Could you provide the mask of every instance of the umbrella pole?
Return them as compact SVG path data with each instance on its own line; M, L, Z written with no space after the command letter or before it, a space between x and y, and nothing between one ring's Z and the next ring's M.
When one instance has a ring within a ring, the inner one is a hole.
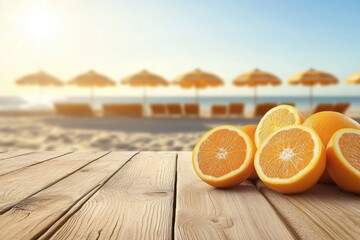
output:
M146 85L143 89L143 105L144 109L143 110L143 114L146 115L147 103L147 90Z
M198 105L199 103L199 90L196 86L195 88L195 100Z
M94 91L94 87L92 85L91 87L91 105L94 106L94 95L95 95Z
M311 111L313 104L313 86L310 86L309 89L309 107L310 111Z
M41 85L39 88L39 104L42 104L43 100L43 88Z
M258 87L254 86L254 94L253 98L254 108L256 107L257 101L257 88Z

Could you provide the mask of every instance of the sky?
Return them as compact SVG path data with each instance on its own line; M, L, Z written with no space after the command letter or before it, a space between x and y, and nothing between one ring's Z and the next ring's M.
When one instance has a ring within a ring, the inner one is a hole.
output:
M233 87L231 83L235 77L242 73L258 68L276 74L284 83L279 87L260 87L257 94L271 96L308 95L308 89L300 86L288 86L287 79L293 74L312 68L332 73L340 79L340 85L331 87L316 87L314 91L315 95L348 95L359 96L360 86L348 86L344 81L352 73L360 71L360 18L359 13L360 1L322 0L313 1L307 0L254 0L250 1L240 0L171 0L88 0L34 1L0 0L0 96L37 94L38 88L16 86L13 81L27 74L43 70L65 81L91 69L104 74L118 82L121 78L144 69L157 73L169 80L173 79L178 75L199 68L217 74L225 81L225 87L203 90L200 94L206 96L218 95L247 96L252 94L252 89L246 87L240 88ZM108 96L135 96L141 94L143 90L122 86L97 90L97 95ZM89 94L88 89L80 89L76 87L48 88L46 94L72 96ZM195 94L190 90L185 90L174 87L151 89L150 95L164 95L189 96Z

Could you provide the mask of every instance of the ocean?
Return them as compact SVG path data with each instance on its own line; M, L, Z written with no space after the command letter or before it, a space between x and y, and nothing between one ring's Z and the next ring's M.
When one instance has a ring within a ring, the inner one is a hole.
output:
M90 97L72 97L56 98L50 99L44 96L43 101L36 97L34 98L25 97L0 97L0 110L9 110L32 109L51 109L54 102L90 103ZM202 108L209 109L211 105L218 104L227 104L233 102L241 102L245 104L246 109L253 109L253 97L243 97L231 96L225 97L205 96L200 98L200 103ZM304 96L298 97L289 97L261 96L257 98L257 103L270 102L280 103L289 102L295 103L296 107L303 109L309 109L309 98ZM349 96L321 96L313 98L314 106L319 103L326 103L349 102L351 103L351 107L360 108L360 97L354 96L349 97ZM143 99L142 97L97 97L95 100L94 108L100 109L103 103L142 103ZM189 103L195 101L194 97L148 97L148 103Z

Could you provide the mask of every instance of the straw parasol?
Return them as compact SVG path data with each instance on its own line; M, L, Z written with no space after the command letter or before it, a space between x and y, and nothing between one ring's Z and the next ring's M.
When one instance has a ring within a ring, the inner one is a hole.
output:
M195 88L196 93L195 99L198 104L199 102L199 89L201 89L209 87L216 87L220 86L224 84L222 79L219 77L211 73L206 72L199 69L194 70L194 71L181 75L174 79L172 83L176 85L178 85L183 88Z
M328 85L334 85L338 83L338 79L333 75L329 73L324 72L313 69L306 70L308 71L298 73L292 76L288 81L290 85L299 85L308 86L309 88L309 107L312 108L313 104L313 87L317 85L327 86Z
M89 87L91 90L91 96L90 94L91 103L94 104L95 91L94 88L97 87L102 87L115 86L115 82L106 76L99 74L92 70L80 75L73 79L68 82L68 84L73 85L75 85L81 87Z
M19 85L23 86L27 85L32 86L38 86L40 87L40 91L39 98L40 96L40 101L42 100L43 88L43 87L54 86L62 86L63 84L64 83L55 77L43 71L39 71L39 72L32 74L27 75L17 80L16 79L16 84Z
M260 86L264 86L268 85L277 86L281 84L281 80L278 77L273 74L266 72L262 71L259 69L254 69L253 71L247 72L241 75L234 79L233 84L233 85L238 86L244 86L253 87L254 89L254 96L253 100L254 102L254 106L256 105L257 101L257 87Z
M142 87L143 89L143 101L144 107L147 103L147 87L151 87L166 86L168 85L168 83L164 78L160 76L145 70L139 72L129 76L121 80L121 84L128 85L135 87Z
M347 84L360 84L360 72L356 72L358 73L355 73L348 77L347 81L346 79Z

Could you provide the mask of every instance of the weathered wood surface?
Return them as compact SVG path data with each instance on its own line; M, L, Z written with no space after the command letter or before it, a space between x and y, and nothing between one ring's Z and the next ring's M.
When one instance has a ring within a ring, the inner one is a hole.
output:
M151 152L145 152L137 155L121 169L78 211L53 235L52 239L163 239L170 239L172 232L173 196L175 176L176 160L176 153L167 153L159 154Z
M47 161L31 166L27 167L0 177L0 193L2 194L0 198L0 213L2 213L10 208L17 203L26 198L42 190L81 168L85 165L101 157L108 153L100 152L95 152L77 152Z
M0 161L0 176L3 175L10 173L22 168L40 163L49 160L53 159L60 156L68 154L68 152L47 151L49 152L41 152L29 154L25 154L25 155L22 154L16 157L7 158Z
M0 160L2 160L16 157L17 156L28 154L32 153L29 151L24 151L20 150L18 151L2 152L0 154Z
M334 185L319 184L308 191L304 193L293 195L284 195L273 191L266 187L260 180L257 185L261 193L267 198L280 214L283 219L289 224L296 234L298 238L303 239L360 239L360 199L358 195L353 194L342 191Z
M191 153L180 153L178 157L178 173L176 206L175 239L294 239L291 233L270 205L251 182L246 182L237 187L224 190L213 188L202 181L197 177L192 168L191 161Z
M202 182L193 172L190 152L97 152L93 151L83 152L51 152L33 153L16 151L0 153L0 198L0 239L106 239L360 239L360 205L359 196L341 191L335 185L319 185L305 193L294 195L279 194L268 189L260 181L255 185L248 181L239 186L225 190L215 189Z
M65 216L68 210L80 200L95 188L99 188L107 180L129 160L135 153L127 152L119 153L111 153L93 162L66 178L36 194L16 204L11 209L0 216L0 239L11 238L23 239L38 238L44 231L52 226L65 212ZM13 222L22 222L18 225L14 225Z

